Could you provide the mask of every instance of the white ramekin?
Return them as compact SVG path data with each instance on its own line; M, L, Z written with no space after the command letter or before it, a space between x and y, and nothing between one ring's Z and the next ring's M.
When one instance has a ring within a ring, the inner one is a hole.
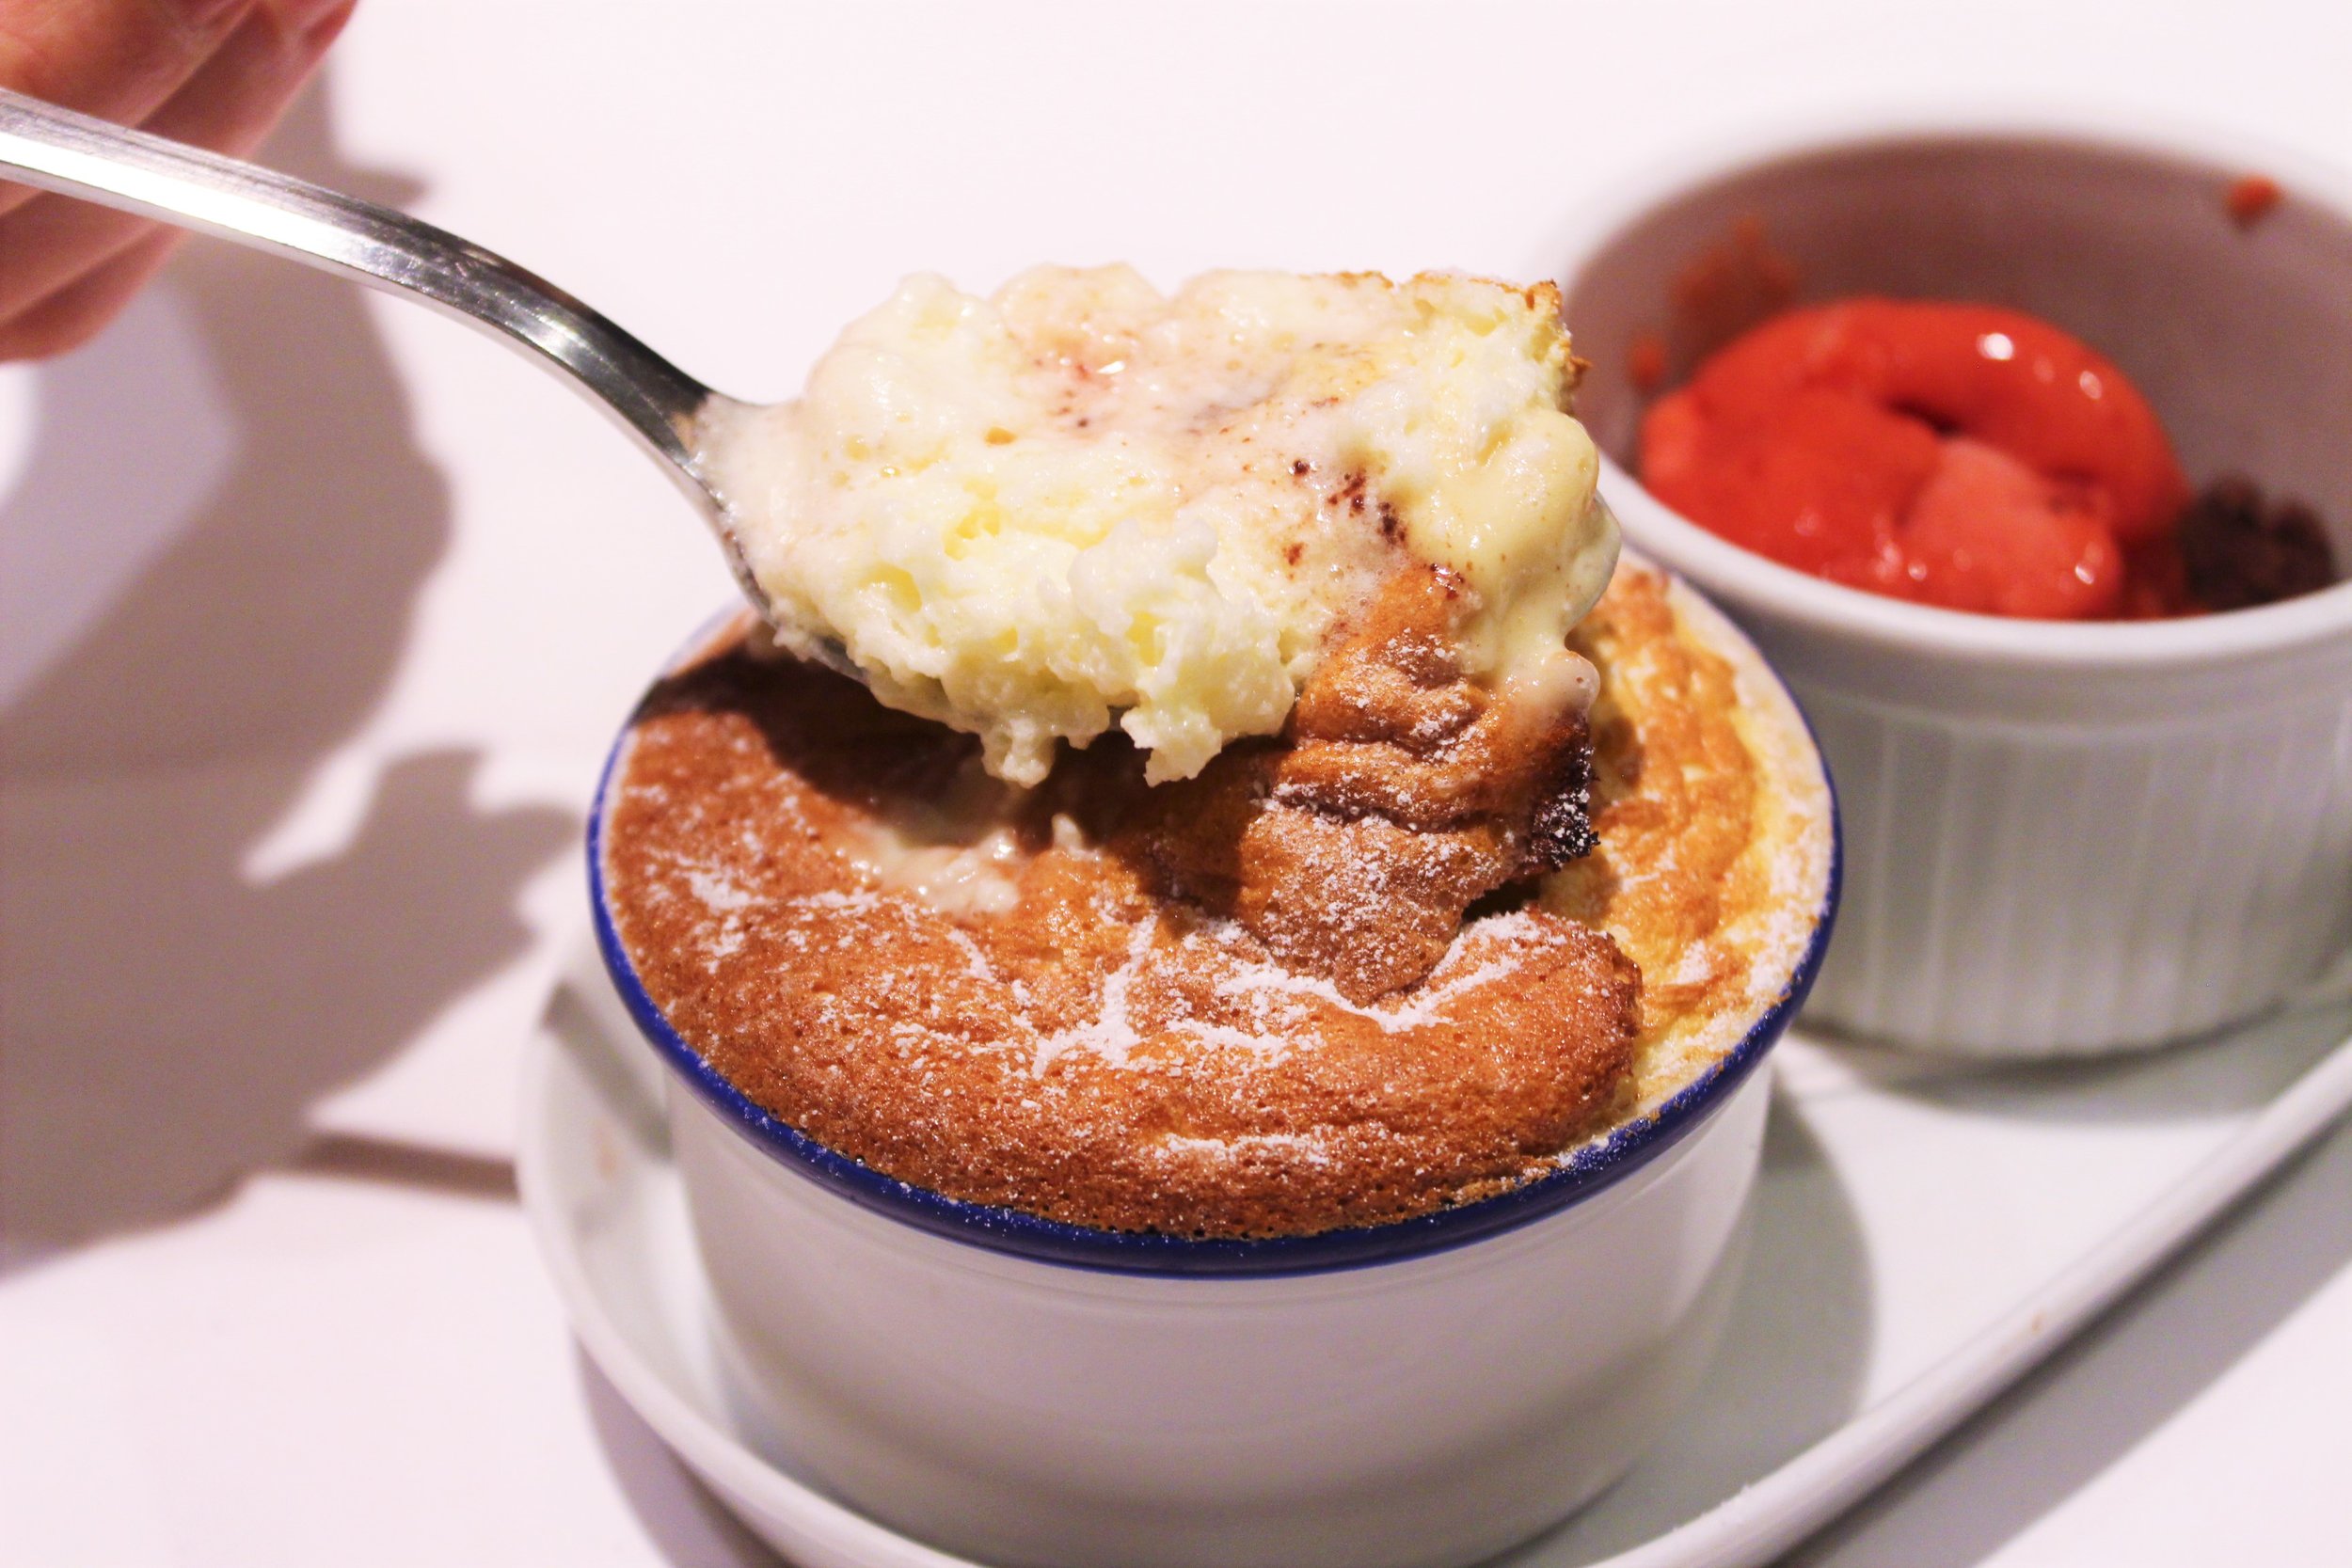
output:
M2195 1035L2258 1012L2318 973L2352 936L2352 584L2260 610L2158 624L2058 625L1962 614L1874 596L1780 567L1699 529L1653 499L1629 473L1642 404L1628 372L1636 338L1667 328L1674 281L1694 258L1752 219L1812 300L1866 293L1992 301L2026 309L2076 333L2119 363L2158 408L2194 481L2234 470L2315 504L2330 522L2340 567L2352 560L2352 184L2267 151L2175 146L2104 130L1952 122L1802 137L1677 168L1579 222L1555 253L1579 352L1593 360L1580 407L1606 453L1602 483L1632 543L1705 589L1750 632L1804 706L1838 783L1850 852L1843 934L1814 992L1809 1019L1919 1048L2007 1058L2106 1052ZM2287 199L2249 228L2231 221L2224 194L2248 172L2276 177Z
M1591 1198L1473 1243L1343 1270L1233 1277L1104 1271L1018 1256L943 1236L846 1200L776 1161L698 1095L673 1090L671 1130L716 1302L730 1378L761 1436L834 1492L901 1530L990 1562L1139 1568L1408 1568L1479 1561L1560 1519L1622 1474L1692 1389L1719 1337L1738 1271L1729 1258L1760 1148L1770 1075L1751 1074L1674 1147Z
M1762 1063L1818 972L1837 898L1834 816L1823 787L1819 906L1787 982L1719 1057L1653 1109L1565 1158L1557 1172L1494 1198L1391 1225L1269 1241L1200 1241L1091 1230L955 1200L890 1180L803 1136L747 1100L674 1031L645 992L616 934L603 885L603 827L623 740L591 816L588 856L598 944L620 996L669 1070L671 1138L716 1307L720 1355L739 1414L773 1457L880 1521L990 1562L1061 1568L1433 1568L1482 1560L1563 1518L1625 1471L1690 1393L1714 1348L1736 1282L1770 1092ZM1740 663L1743 694L1801 730L1787 696L1725 621L1703 610L1690 619Z

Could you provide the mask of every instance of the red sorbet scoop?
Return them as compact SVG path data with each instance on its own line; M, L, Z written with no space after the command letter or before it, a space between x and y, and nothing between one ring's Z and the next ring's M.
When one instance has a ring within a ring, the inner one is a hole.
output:
M2189 494L2166 436L2146 402L2111 363L2059 330L2023 313L1987 306L1857 299L1787 312L1757 326L1708 357L1690 383L1651 406L1641 432L1642 478L1655 495L1709 531L1788 565L1859 588L1959 610L2058 620L2188 611L2170 531Z

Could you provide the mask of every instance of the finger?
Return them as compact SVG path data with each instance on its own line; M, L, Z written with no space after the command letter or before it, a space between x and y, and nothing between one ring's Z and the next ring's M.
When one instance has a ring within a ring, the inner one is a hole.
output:
M279 8L264 5L249 12L199 71L149 119L146 128L167 137L233 153L246 152L268 133L340 28L352 8L345 0L299 25L289 25ZM135 245L152 230L152 222L69 198L45 196L0 217L0 323L11 320Z
M0 360L46 357L78 348L107 324L167 261L184 235L179 230L164 230L146 236L22 314L0 325Z
M232 32L195 75L142 122L142 128L158 135L241 157L248 153L267 135L353 13L357 0L265 0Z
M156 110L198 71L251 9L256 0L0 0L0 85L63 106L120 123L136 123ZM0 185L0 214L24 202L33 194L24 185Z

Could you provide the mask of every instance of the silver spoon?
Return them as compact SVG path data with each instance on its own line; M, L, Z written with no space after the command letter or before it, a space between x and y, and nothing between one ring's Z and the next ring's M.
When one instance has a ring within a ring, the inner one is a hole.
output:
M513 262L447 231L401 213L243 162L66 110L0 88L0 178L88 200L225 239L422 301L496 335L601 405L660 460L709 522L739 584L765 618L772 619L771 603L751 574L729 505L704 472L696 435L705 417L747 406L701 384L582 302ZM824 662L861 678L845 655L828 646Z

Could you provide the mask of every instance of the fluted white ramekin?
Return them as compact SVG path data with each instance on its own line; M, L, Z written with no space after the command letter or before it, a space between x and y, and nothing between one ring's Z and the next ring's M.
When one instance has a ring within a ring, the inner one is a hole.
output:
M1810 835L1791 846L1804 890L1788 947L1759 977L1753 1017L1730 1020L1721 1056L1610 1133L1564 1156L1556 1171L1497 1196L1393 1224L1265 1241L1200 1240L1089 1229L953 1199L894 1180L808 1138L746 1099L674 1030L645 991L615 929L603 879L606 807L628 741L616 748L589 826L589 862L596 938L617 991L669 1071L671 1139L716 1307L720 1354L743 1422L775 1459L893 1528L991 1562L1039 1568L1440 1568L1480 1560L1563 1518L1627 1470L1683 1402L1712 1354L1736 1286L1771 1086L1761 1066L1818 973L1838 895L1834 804L1788 696L1730 624L1677 587L1686 624L1737 668L1742 698L1794 745L1782 760Z
M1867 293L1999 302L2039 314L2090 341L2144 389L2164 420L2195 483L2233 469L2317 505L2330 523L2340 566L2352 567L2352 190L2343 174L2242 149L2185 147L2096 129L2040 130L1952 122L1915 129L1851 131L1738 152L1660 177L1577 224L1561 250L1568 325L1592 368L1581 408L1606 453L1602 483L1631 542L1704 588L1752 634L1805 707L1838 782L1850 851L1843 932L1815 991L1808 1018L1915 1047L2008 1057L2107 1052L2191 1036L2261 1011L2318 973L2352 936L2352 584L2260 610L2160 623L2061 625L1970 615L1899 602L1812 578L1725 543L1655 500L1629 473L1641 405L1628 361L1637 338L1668 325L1676 279L1694 258L1752 219L1812 300ZM2284 203L2244 228L2225 209L2231 182L2250 172L2278 179Z

